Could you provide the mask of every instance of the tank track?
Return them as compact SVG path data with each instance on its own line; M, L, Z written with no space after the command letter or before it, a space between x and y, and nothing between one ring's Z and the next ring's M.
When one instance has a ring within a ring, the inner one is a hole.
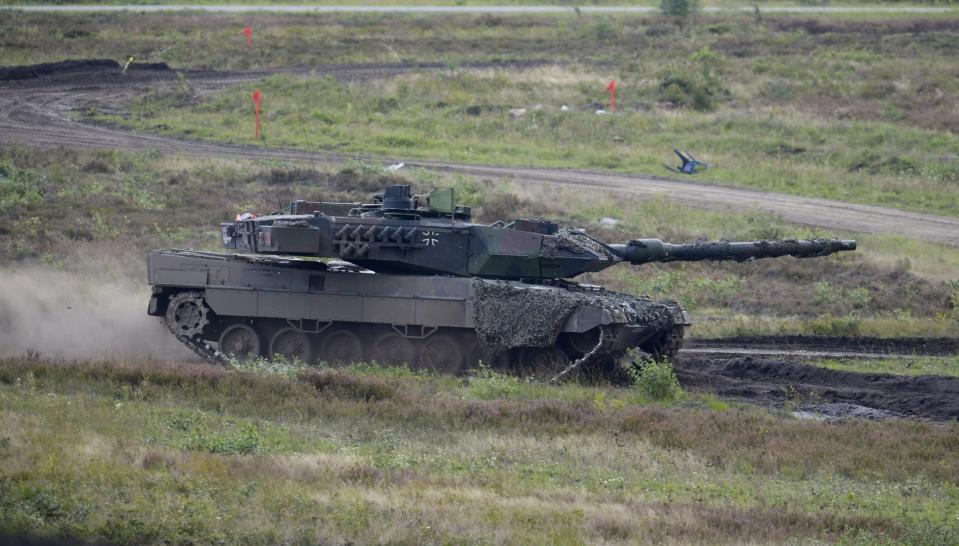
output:
M174 337L192 351L209 363L220 366L226 366L230 363L225 354L215 349L202 339L203 328L209 323L207 316L210 310L204 301L201 295L196 292L182 292L174 297L168 310L163 319L165 325Z
M230 362L227 356L215 349L197 336L190 337L181 335L174 334L178 341L179 341L196 354L209 363L219 366L229 366Z
M610 337L609 326L601 326L599 339L594 347L587 353L572 363L563 370L551 378L548 382L555 383L559 382L562 378L583 365L591 363L599 360L607 355L606 350Z

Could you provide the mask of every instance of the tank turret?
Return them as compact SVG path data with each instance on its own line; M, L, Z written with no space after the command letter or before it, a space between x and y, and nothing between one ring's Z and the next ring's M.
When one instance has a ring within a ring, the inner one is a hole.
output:
M554 279L571 278L586 272L596 272L623 261L635 264L675 261L726 260L740 261L780 256L815 257L855 249L855 242L827 239L742 242L713 241L688 244L669 244L656 239L632 240L625 244L605 244L588 235L584 230L560 227L554 222L536 219L518 219L508 223L501 221L489 225L471 223L469 207L456 206L453 189L437 190L425 196L413 196L409 186L390 186L371 203L315 203L295 200L284 212L258 217L241 217L235 222L221 225L224 245L239 252L338 258L380 273L438 274L503 279Z

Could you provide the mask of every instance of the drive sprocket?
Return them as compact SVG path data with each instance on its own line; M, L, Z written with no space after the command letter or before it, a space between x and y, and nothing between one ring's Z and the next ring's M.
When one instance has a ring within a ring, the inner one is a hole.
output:
M172 297L169 301L165 318L167 326L175 336L180 337L192 338L201 334L206 326L210 323L209 316L210 309L206 304L201 294L197 292L181 292Z

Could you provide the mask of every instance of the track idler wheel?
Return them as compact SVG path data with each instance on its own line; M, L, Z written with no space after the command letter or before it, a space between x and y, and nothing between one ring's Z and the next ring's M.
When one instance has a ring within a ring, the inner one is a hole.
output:
M199 292L180 292L170 299L165 317L167 326L175 336L190 338L201 335L205 327L210 323L209 316L210 310Z
M646 342L640 345L640 349L652 356L655 361L673 360L682 346L684 335L684 326L674 326L665 333L654 339Z

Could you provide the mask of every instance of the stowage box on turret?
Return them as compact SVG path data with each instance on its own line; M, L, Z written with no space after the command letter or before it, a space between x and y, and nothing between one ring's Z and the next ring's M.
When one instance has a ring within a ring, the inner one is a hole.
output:
M855 249L855 241L803 240L670 244L654 239L639 239L620 244L604 244L578 229L562 228L550 221L521 219L487 225L470 223L470 208L455 205L453 189L434 191L425 196L413 196L408 185L389 186L369 204L294 201L284 212L258 217L248 214L221 225L222 243L232 254L174 250L153 252L148 259L149 282L154 286L148 313L162 317L177 338L211 361L222 361L224 354L239 357L284 355L306 361L404 363L451 373L463 371L483 361L498 367L544 371L557 377L575 369L583 372L613 368L630 347L660 358L674 356L690 318L677 303L617 293L568 280L583 273L599 271L618 263L712 260L747 260L777 256L814 257Z

